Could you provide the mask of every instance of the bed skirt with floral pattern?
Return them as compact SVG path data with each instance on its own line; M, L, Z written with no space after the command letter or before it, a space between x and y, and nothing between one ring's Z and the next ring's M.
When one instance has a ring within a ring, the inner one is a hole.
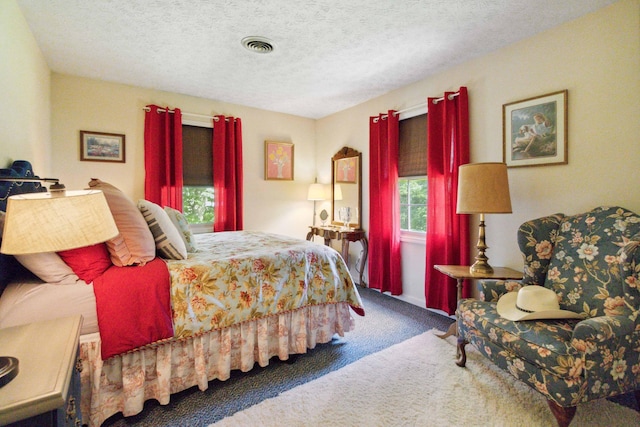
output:
M125 417L142 412L145 400L155 399L164 406L170 402L170 395L197 385L200 390L206 390L210 380L228 380L231 370L239 369L245 372L251 370L256 362L261 367L267 366L271 357L277 356L282 360L287 360L290 354L301 354L321 343L329 342L335 334L343 335L354 328L355 322L351 314L349 302L338 302L311 306L288 312L242 323L196 336L156 343L103 361L101 357L100 342L97 334L81 337L80 356L82 368L81 375L81 409L84 423L92 427L99 426L109 417L121 411Z

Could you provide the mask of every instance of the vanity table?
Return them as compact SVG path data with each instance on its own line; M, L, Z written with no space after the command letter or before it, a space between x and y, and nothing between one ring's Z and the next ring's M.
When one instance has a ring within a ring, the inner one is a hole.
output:
M361 229L345 230L341 230L340 227L324 226L309 226L310 230L307 235L306 239L310 241L315 236L323 237L325 246L331 246L331 240L340 240L342 244L341 254L348 267L349 263L349 242L360 242L362 246L363 250L362 260L360 264L359 279L359 285L366 287L366 284L363 279L364 267L366 263L368 254L368 242L365 231Z

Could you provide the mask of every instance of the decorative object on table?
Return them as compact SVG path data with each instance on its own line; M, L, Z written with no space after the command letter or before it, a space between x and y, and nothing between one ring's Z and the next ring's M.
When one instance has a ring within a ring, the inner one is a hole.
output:
M339 208L339 215L340 221L344 222L343 223L343 227L341 229L346 231L350 231L351 229L349 226L350 223L352 218L352 211L350 207L343 207Z
M103 192L94 190L65 191L64 186L55 179L46 179L55 182L52 186L56 187L59 191L30 193L13 195L8 198L0 253L14 255L55 252L97 244L116 236L118 231ZM0 359L0 384L4 385L17 375L19 368L19 359L4 355ZM27 179L17 177L15 178L2 178L3 181L12 180L17 183L40 181L46 180L37 178Z
M313 201L314 205L313 214L313 226L317 225L316 224L316 202L319 201L325 200L325 194L324 185L317 183L317 177L315 182L309 186L307 200Z
M567 133L567 90L556 92L503 105L503 160L508 167L560 164L568 164Z
M480 214L479 235L477 244L478 254L475 262L469 269L472 274L493 274L493 269L488 263L488 258L485 254L486 249L484 215L488 213L512 213L506 163L476 163L461 165L459 169L457 204L457 214Z
M294 143L271 141L265 141L265 180L294 180Z
M125 163L125 135L112 133L84 131L80 130L80 161L90 161L113 162Z
M322 226L325 228L328 217L328 212L324 208L320 213L319 215L322 222Z

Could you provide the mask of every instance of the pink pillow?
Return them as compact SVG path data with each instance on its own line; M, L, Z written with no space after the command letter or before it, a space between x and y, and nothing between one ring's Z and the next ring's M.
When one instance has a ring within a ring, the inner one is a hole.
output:
M73 271L79 278L87 283L91 283L97 277L104 273L112 264L107 247L104 243L57 252L62 259Z
M106 242L111 259L115 266L143 265L155 258L156 252L156 246L154 238L142 214L135 204L118 189L112 185L93 178L89 183L89 187L103 191L117 227L120 233L114 238Z

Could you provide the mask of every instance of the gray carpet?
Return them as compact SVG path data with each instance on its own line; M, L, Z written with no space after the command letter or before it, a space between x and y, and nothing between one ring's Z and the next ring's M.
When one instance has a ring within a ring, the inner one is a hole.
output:
M148 401L143 412L133 417L122 417L119 413L105 421L104 426L205 426L283 392L345 366L361 358L434 328L445 331L454 320L369 289L359 288L366 313L365 317L354 315L356 322L355 330L346 334L345 338L336 338L329 343L320 345L306 354L297 356L293 362L281 362L276 356L266 368L257 367L248 373L233 372L229 381L211 381L208 390L201 392L196 386L172 396L170 404L163 406L154 401ZM611 400L638 410L638 405L631 393Z

